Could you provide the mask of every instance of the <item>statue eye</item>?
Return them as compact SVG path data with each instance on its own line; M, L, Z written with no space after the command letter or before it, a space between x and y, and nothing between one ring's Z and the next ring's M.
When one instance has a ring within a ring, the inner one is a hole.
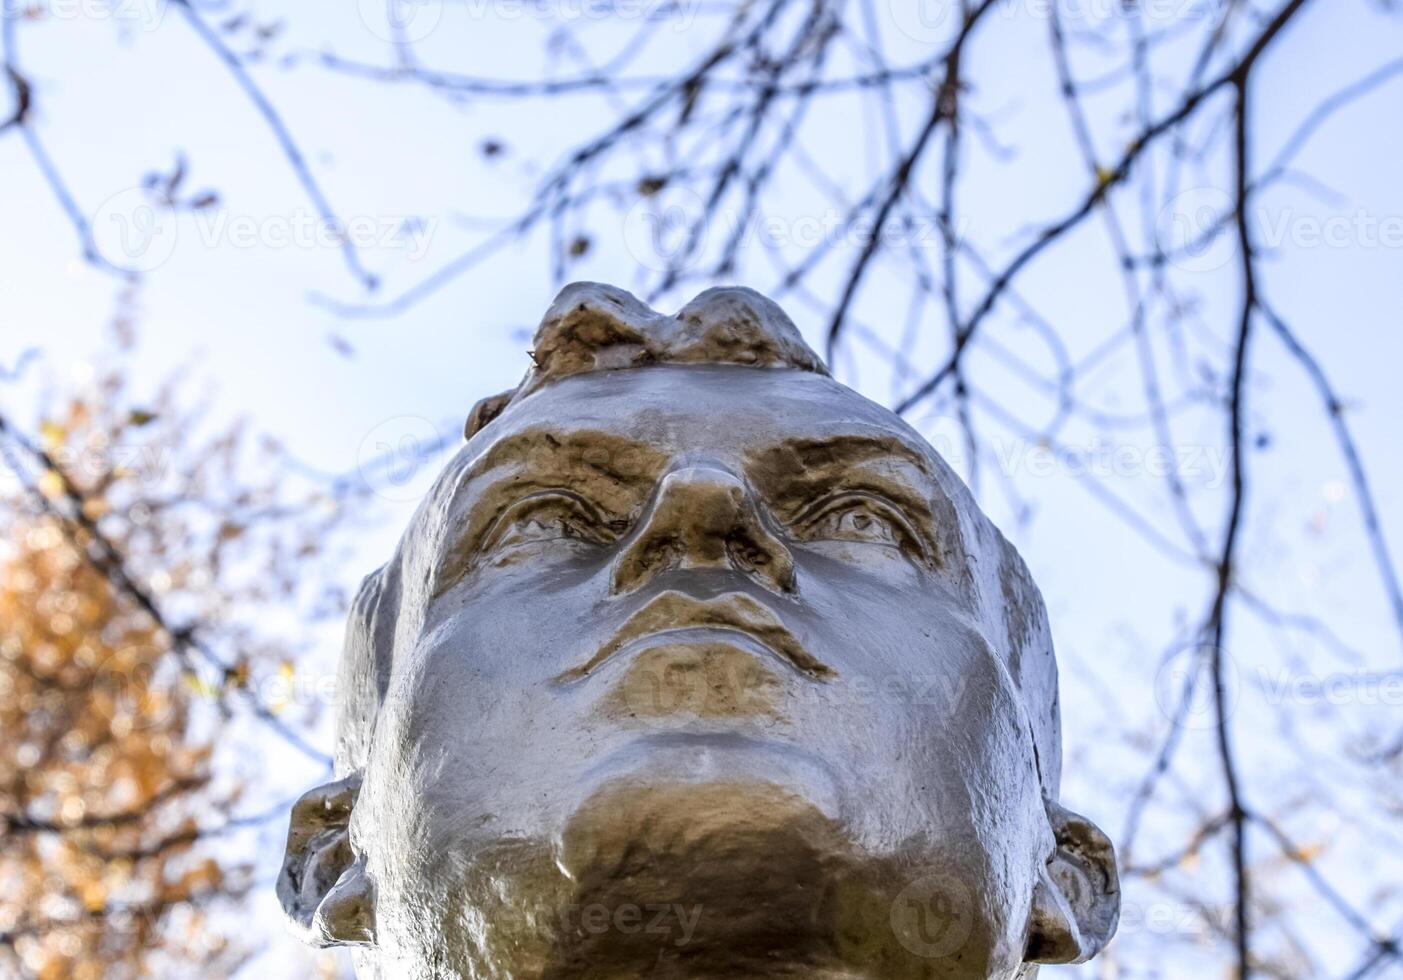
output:
M483 548L484 552L500 551L530 544L558 541L576 541L597 544L609 543L615 536L610 527L591 504L575 495L562 491L547 491L526 497L512 505L498 520L489 534Z
M870 543L903 548L914 544L915 538L905 521L888 505L866 494L849 494L836 498L832 498L815 506L794 525L800 539L811 541L845 541Z

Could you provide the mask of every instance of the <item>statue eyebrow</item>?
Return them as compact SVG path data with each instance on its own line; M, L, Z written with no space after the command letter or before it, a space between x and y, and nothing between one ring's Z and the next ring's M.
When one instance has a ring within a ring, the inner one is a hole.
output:
M945 564L960 547L961 532L955 504L928 453L897 434L874 427L875 432L845 430L826 436L789 438L751 454L746 464L752 481L784 520L816 500L846 490L874 491L902 509L931 546L938 565Z
M747 462L751 478L765 492L779 496L796 492L811 497L832 483L842 482L842 477L856 465L898 462L916 470L920 477L921 489L945 497L945 492L934 472L926 454L892 433L841 432L830 436L789 438L751 454Z
M913 465L926 477L932 477L927 455L898 435L888 432L877 434L858 432L842 432L826 437L787 438L779 447L793 452L805 466L819 465L829 462L855 462L898 457Z
M600 429L583 429L565 430L553 425L549 427L533 427L500 439L466 467L462 480L467 481L504 467L518 467L524 472L543 470L569 471L573 476L583 472L596 475L616 485L633 485L653 481L666 465L667 454L646 443Z

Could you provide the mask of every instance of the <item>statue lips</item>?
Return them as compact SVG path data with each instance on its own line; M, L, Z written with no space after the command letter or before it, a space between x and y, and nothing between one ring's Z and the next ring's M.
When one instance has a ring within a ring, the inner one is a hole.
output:
M773 611L749 594L731 590L706 599L668 589L645 603L588 661L557 675L557 683L575 685L597 675L609 675L599 699L591 698L596 719L604 720L614 733L579 783L591 791L614 785L687 785L702 787L729 784L783 792L832 817L844 812L843 795L833 770L790 727L786 706L793 692L784 675L805 685L836 679L836 672L810 654Z
M813 681L826 681L837 677L836 672L809 653L772 610L744 592L729 592L704 600L673 589L656 596L630 617L611 639L587 661L558 675L557 680L566 683L582 680L620 651L672 637L680 639L687 631L714 639L717 631L738 633Z

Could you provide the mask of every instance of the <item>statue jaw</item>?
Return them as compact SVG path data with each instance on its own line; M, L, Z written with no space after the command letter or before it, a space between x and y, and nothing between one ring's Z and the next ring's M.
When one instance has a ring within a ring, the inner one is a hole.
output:
M660 784L620 777L586 799L557 838L494 842L474 854L451 889L415 900L462 913L421 935L411 921L396 943L402 948L438 949L441 977L504 977L539 980L652 976L686 978L765 977L867 978L919 976L949 980L1012 976L1022 950L1003 950L1003 965L989 961L993 930L960 873L934 866L918 844L888 856L865 855L852 845L843 826L808 801L774 784L758 781Z

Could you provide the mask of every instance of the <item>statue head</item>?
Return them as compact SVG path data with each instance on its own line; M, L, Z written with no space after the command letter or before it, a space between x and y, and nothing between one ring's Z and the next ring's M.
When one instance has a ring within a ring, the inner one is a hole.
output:
M389 563L366 579L353 605L341 670L335 781L297 804L278 892L293 923L314 944L354 946L365 977L926 977L947 980L1028 977L1034 964L1085 961L1113 934L1120 902L1112 846L1094 824L1059 804L1061 746L1055 658L1043 602L1023 563L937 453L899 417L834 381L778 306L746 288L709 289L675 316L661 316L619 288L578 283L564 289L543 320L524 382L473 409L464 445L428 492Z

